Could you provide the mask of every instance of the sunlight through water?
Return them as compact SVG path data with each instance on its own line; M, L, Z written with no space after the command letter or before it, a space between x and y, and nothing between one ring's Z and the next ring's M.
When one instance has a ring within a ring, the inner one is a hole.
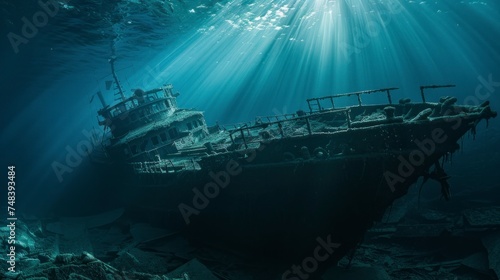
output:
M184 95L179 102L205 110L216 107L228 109L207 114L216 118L246 120L255 114L290 113L302 106L305 99L314 96L388 86L404 87L409 86L406 90L414 90L421 82L448 83L456 71L466 69L470 71L483 66L476 64L473 49L487 43L473 39L474 32L463 32L471 27L455 10L461 3L447 3L433 4L393 1L327 1L317 0L313 1L233 1L219 7L219 12L206 21L192 36L178 44L177 48L158 55L148 66L149 75L154 77L154 83L172 82ZM483 14L495 13L483 5L472 10L484 20L494 18ZM448 69L447 64L460 61L459 69ZM194 13L205 7L199 6L189 12ZM470 42L469 46L463 46L465 41ZM499 25L492 21L488 24Z

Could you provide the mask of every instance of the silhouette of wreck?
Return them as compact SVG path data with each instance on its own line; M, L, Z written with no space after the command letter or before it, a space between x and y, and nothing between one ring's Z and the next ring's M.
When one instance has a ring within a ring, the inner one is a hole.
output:
M130 98L125 96L116 76L112 59L113 76L117 87L117 104L107 105L99 92L103 108L98 111L100 123L110 135L103 143L101 152L95 151L93 156L95 160L110 162L119 190L132 207L154 211L169 225L178 224L192 240L219 245L243 251L296 260L313 255L317 246L328 244L328 263L335 263L355 247L369 228L383 216L385 210L396 199L406 194L419 177L439 181L444 198L449 198L450 192L443 162L459 149L458 141L468 132L475 134L477 123L497 116L487 101L476 106L458 105L456 97L443 97L436 103L425 101L425 90L451 86L420 86L421 102L412 102L408 97L393 103L393 92L398 88L385 88L307 99L308 111L258 118L254 121L229 127L207 125L201 111L178 108L173 87L168 85L145 91L137 89ZM364 104L361 97L370 94L386 94L387 104ZM337 99L355 97L357 105L345 107L336 106Z

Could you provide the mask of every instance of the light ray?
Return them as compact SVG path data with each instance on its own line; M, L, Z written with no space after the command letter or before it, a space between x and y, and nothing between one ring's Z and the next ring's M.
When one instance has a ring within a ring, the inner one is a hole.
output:
M476 30L463 34L461 30L468 27L468 22L450 12L464 8L474 10L477 14L494 13L483 6L471 8L462 4L419 4L410 2L346 0L342 1L257 1L250 3L241 0L227 3L191 37L168 55L162 54L154 61L162 71L158 73L162 79L170 81L185 94L179 102L205 110L209 119L221 119L226 122L247 120L258 114L268 114L276 108L286 107L296 109L304 106L303 100L313 96L385 86L410 87L415 90L420 83L448 83L456 70L449 67L449 63L460 61L460 69L473 80L477 75L470 74L471 69L479 70L471 48L477 49L489 43L478 40L470 46L463 44L477 34ZM461 22L459 28L454 21Z

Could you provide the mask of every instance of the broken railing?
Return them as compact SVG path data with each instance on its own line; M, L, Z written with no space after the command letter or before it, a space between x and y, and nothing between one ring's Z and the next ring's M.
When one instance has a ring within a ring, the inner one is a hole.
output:
M425 95L424 90L427 89L445 88L455 87L455 85L430 85L426 86L420 86L420 89L422 101L424 103L426 103Z
M262 131L266 128L272 125L276 125L278 133L282 138L294 135L286 135L286 130L292 128L292 134L297 135L298 130L304 131L303 135L313 135L315 132L311 122L311 117L317 117L323 114L339 114L344 116L345 129L351 128L350 108L346 108L336 109L334 99L339 98L353 96L357 96L358 105L362 107L361 95L382 92L386 93L389 103L392 104L391 91L399 89L398 88L386 88L347 93L308 99L309 114L303 111L299 111L294 114L287 114L271 116L257 117L254 124L245 123L239 126L234 126L234 128L229 130L229 135L233 144L237 143L235 138L240 138L246 150L252 140L256 139L260 141L259 135L254 135L254 132ZM329 100L331 104L331 108L327 109L323 109L322 102L325 100ZM305 127L296 125L291 122L297 123L301 121L305 121ZM339 130L343 126L337 126Z
M351 112L351 107L335 108L335 99L353 96L357 96L358 106L360 107L364 105L360 96L375 93L386 93L389 106L393 104L391 92L400 88L393 87L372 90L368 90L307 99L309 112L299 111L294 114L286 114L273 116L257 117L255 123L245 123L228 130L232 143L235 144L242 144L248 150L249 144L272 138L281 138L297 136L312 135L316 133L329 132L324 130L315 131L316 127L312 124L313 118L318 118L324 115L339 115L345 117L342 120L335 119L336 123L330 128L336 131L340 130L344 130L352 128ZM423 103L426 103L424 92L425 89L445 88L454 87L454 85L431 85L427 86L420 86L421 95ZM270 136L270 130L267 130L268 137L266 139L266 129L273 126L276 133ZM331 104L331 107L326 109L322 106L325 100ZM342 124L338 125L340 120ZM241 140L240 143L235 140Z
M387 95L388 105L393 105L391 92L400 88L393 87L372 90L368 90L346 93L307 99L307 103L309 108L309 112L299 111L294 114L288 114L272 116L257 117L255 123L246 123L239 125L235 125L233 129L228 130L232 144L242 144L245 149L249 149L249 144L271 139L298 136L312 135L316 133L322 133L350 129L353 125L351 118L351 109L354 107L335 108L335 99L345 97L356 96L359 108L364 105L361 98L362 95L377 93L384 93ZM420 91L422 98L422 102L426 104L424 92L425 89L443 88L454 87L454 85L430 85L428 86L420 86ZM325 101L329 101L332 107L325 109L323 106ZM327 115L334 116L326 121L320 118ZM315 119L319 121L314 124Z
M237 140L241 140L241 144L248 150L250 144L266 140L289 137L311 135L318 133L325 132L324 129L319 129L314 125L315 119L328 115L340 116L340 118L335 117L331 120L337 121L341 121L343 125L337 125L330 128L337 130L345 130L351 128L351 123L350 108L343 108L323 112L307 113L300 114L300 116L297 115L293 118L286 118L279 116L262 118L258 119L256 123L252 125L245 124L229 131L229 136L233 144L237 144ZM287 114L288 117L293 114ZM277 120L272 120L273 118Z
M265 116L260 116L256 117L256 123L265 123L267 120L267 124L268 123L275 121L280 121L293 119L299 116L301 111L300 111L296 113L283 114L279 115Z
M389 104L393 104L392 103L391 91L399 89L400 88L381 88L383 89L369 90L362 91L347 93L339 94L327 96L307 99L308 106L311 113L317 111L322 111L330 109L324 109L322 105L322 101L326 100L330 101L331 106L330 110L335 108L335 104L334 99L353 96L357 96L358 106L362 106L362 101L361 96L365 94L369 94L382 92L387 94Z

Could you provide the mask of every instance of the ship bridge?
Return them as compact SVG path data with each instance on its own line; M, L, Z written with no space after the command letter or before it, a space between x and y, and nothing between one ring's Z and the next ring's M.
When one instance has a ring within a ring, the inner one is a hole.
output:
M172 115L177 109L176 97L179 94L173 94L173 89L172 85L166 85L162 87L146 91L140 89L136 89L131 97L124 99L111 107L107 106L103 102L103 108L98 113L102 118L98 123L110 129L113 137L117 138L122 136L130 131L156 121L161 120ZM101 102L103 101L100 95Z
M98 112L98 122L105 130L109 129L111 136L104 146L108 158L121 161L142 160L166 156L176 152L182 147L196 143L203 139L209 134L207 126L202 112L188 109L182 109L178 108L176 99L179 93L174 93L172 84L166 84L161 87L145 91L141 89L135 89L130 97L126 97L115 72L114 63L117 57L111 57L110 61L112 73L116 85L115 99L117 103L111 106L107 105L101 92L97 93L103 107ZM111 86L112 82L107 82L107 89Z

